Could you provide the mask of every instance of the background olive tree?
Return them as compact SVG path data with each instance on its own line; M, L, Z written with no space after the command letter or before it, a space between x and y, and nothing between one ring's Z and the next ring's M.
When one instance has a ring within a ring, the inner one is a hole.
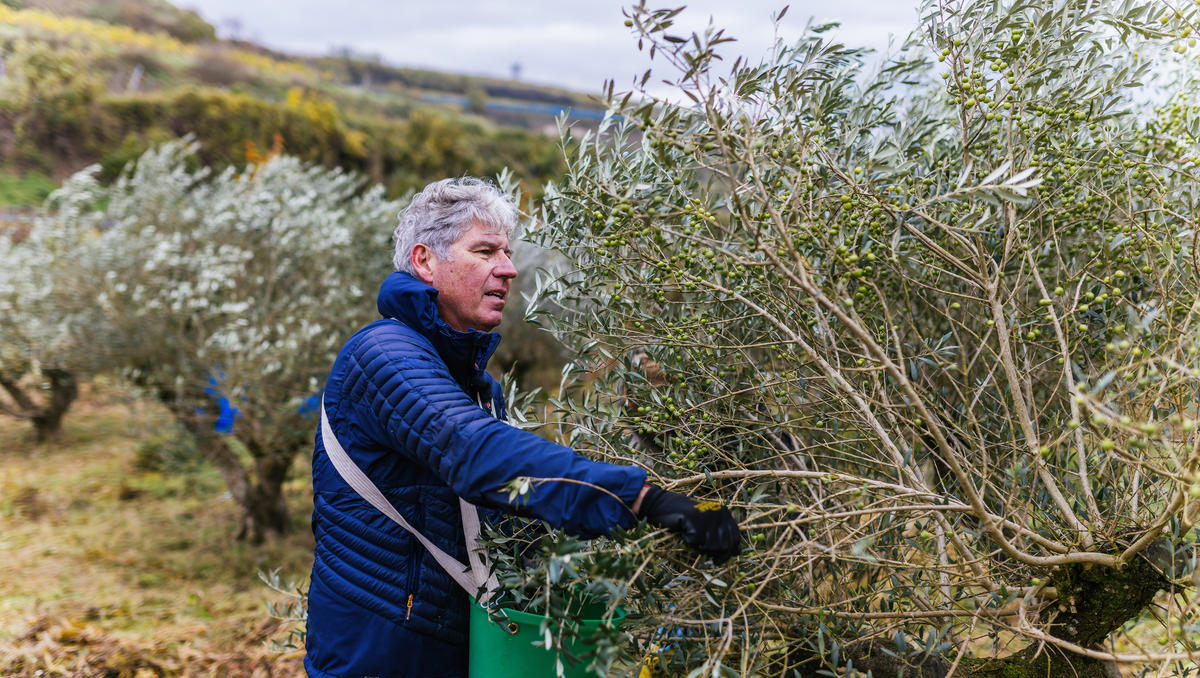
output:
M718 569L653 530L615 545L550 547L541 573L510 585L591 575L646 621L630 623L634 658L648 655L671 675L823 675L853 669L875 675L1108 675L1110 662L1132 662L1157 675L1194 675L1197 638L1195 522L1200 512L1200 438L1195 431L1200 381L1200 274L1195 227L1200 110L1195 99L1194 7L1154 2L957 0L923 5L921 26L898 52L869 67L866 53L834 43L819 26L793 45L780 43L761 63L719 61L725 33L673 34L674 11L633 8L629 20L641 46L672 64L672 96L609 94L615 117L597 134L568 140L569 174L548 192L540 239L572 262L568 273L539 281L539 296L570 311L545 316L578 357L567 368L557 424L564 441L615 461L645 465L655 480L675 490L731 502L747 535L747 554Z
M38 225L38 231L79 230L92 234L73 277L91 285L90 303L101 313L104 343L90 347L110 370L118 371L168 408L221 473L233 498L244 509L241 536L255 541L285 532L291 527L281 488L297 452L310 451L315 429L315 402L337 350L353 330L377 317L374 301L378 283L390 269L388 238L400 205L352 174L303 164L295 158L275 157L240 174L231 168L217 174L195 164L195 145L176 142L147 152L110 187L97 184L93 167L70 181L56 194L53 214Z
M102 368L103 344L102 317L95 305L92 282L76 274L88 257L95 232L75 222L35 225L29 233L20 235L0 234L0 395L0 411L32 422L35 438L39 443L59 434L62 421L78 394L79 382ZM75 177L65 190L86 195L95 184L88 176Z

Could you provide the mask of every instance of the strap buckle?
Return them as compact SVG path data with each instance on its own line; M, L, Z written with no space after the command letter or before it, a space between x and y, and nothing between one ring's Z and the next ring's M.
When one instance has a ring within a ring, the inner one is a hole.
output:
M511 635L515 635L519 632L520 628L519 624L508 616L506 608L502 607L498 601L499 596L495 596L490 601L478 601L477 604L486 611L488 617L491 622L498 625Z

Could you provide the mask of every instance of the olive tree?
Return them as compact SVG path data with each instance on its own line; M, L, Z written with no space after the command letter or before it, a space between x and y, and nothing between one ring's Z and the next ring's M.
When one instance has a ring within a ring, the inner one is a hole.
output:
M1200 114L1195 95L1194 6L1118 1L955 0L923 4L921 25L896 53L878 60L832 41L819 26L793 44L780 42L762 61L721 61L725 32L673 33L674 10L631 9L628 22L643 47L671 64L673 94L657 98L643 89L608 95L614 114L597 133L568 139L569 175L548 193L537 238L572 262L568 273L539 281L540 297L566 310L545 317L577 356L567 368L557 424L565 442L613 461L645 465L653 480L680 492L729 502L741 518L748 553L719 568L673 545L658 531L641 531L616 544L547 550L541 583L588 572L625 598L634 652L676 675L819 675L1102 676L1118 661L1161 675L1196 675L1195 525L1199 512L1200 267L1195 234Z
M92 182L98 168L88 169L58 192L56 215L39 228L85 228L94 235L77 273L92 286L92 302L103 315L105 361L167 407L221 473L243 516L240 536L256 541L288 531L290 522L281 488L297 452L311 449L315 428L316 400L335 353L350 333L374 317L374 298L378 282L388 271L390 226L400 208L377 187L365 188L363 180L347 173L304 164L291 157L274 157L239 174L233 167L219 173L195 166L194 143L175 142L147 152L110 187Z
M78 395L78 381L101 367L97 348L105 339L98 330L100 317L92 296L93 284L75 274L88 254L93 233L73 222L59 223L52 228L36 221L32 229L20 237L0 234L0 390L7 398L0 398L0 411L32 422L36 441L42 442L59 434L63 418ZM86 195L95 184L89 177L75 177L67 190Z

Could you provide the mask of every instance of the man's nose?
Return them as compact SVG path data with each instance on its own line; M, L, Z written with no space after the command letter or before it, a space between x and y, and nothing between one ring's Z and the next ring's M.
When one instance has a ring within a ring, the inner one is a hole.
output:
M505 278L509 279L514 278L519 274L511 259L508 255L501 254L501 259L497 266L493 271L493 276L500 278Z

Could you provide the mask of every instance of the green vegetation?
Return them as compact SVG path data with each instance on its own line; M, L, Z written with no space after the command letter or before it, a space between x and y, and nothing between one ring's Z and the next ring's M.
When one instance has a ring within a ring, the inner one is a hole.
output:
M193 11L179 8L165 0L7 0L4 4L16 9L32 9L96 20L110 24L127 26L139 32L165 34L186 43L216 40L215 29Z
M561 161L556 144L551 139L518 129L490 129L479 122L428 109L417 109L404 119L396 120L344 117L336 104L310 90L292 89L283 103L273 103L247 95L213 90L193 90L133 97L114 97L105 101L100 114L111 120L112 149L100 158L107 177L114 177L123 165L160 141L191 134L200 142L199 160L211 166L240 165L264 156L272 148L312 162L353 170L385 185L393 196L420 187L436 177L467 174L494 175L507 166L532 184L559 173Z
M47 197L57 186L51 177L41 172L35 171L29 171L20 174L12 172L0 172L0 205L4 205L16 207L36 207L41 205Z

